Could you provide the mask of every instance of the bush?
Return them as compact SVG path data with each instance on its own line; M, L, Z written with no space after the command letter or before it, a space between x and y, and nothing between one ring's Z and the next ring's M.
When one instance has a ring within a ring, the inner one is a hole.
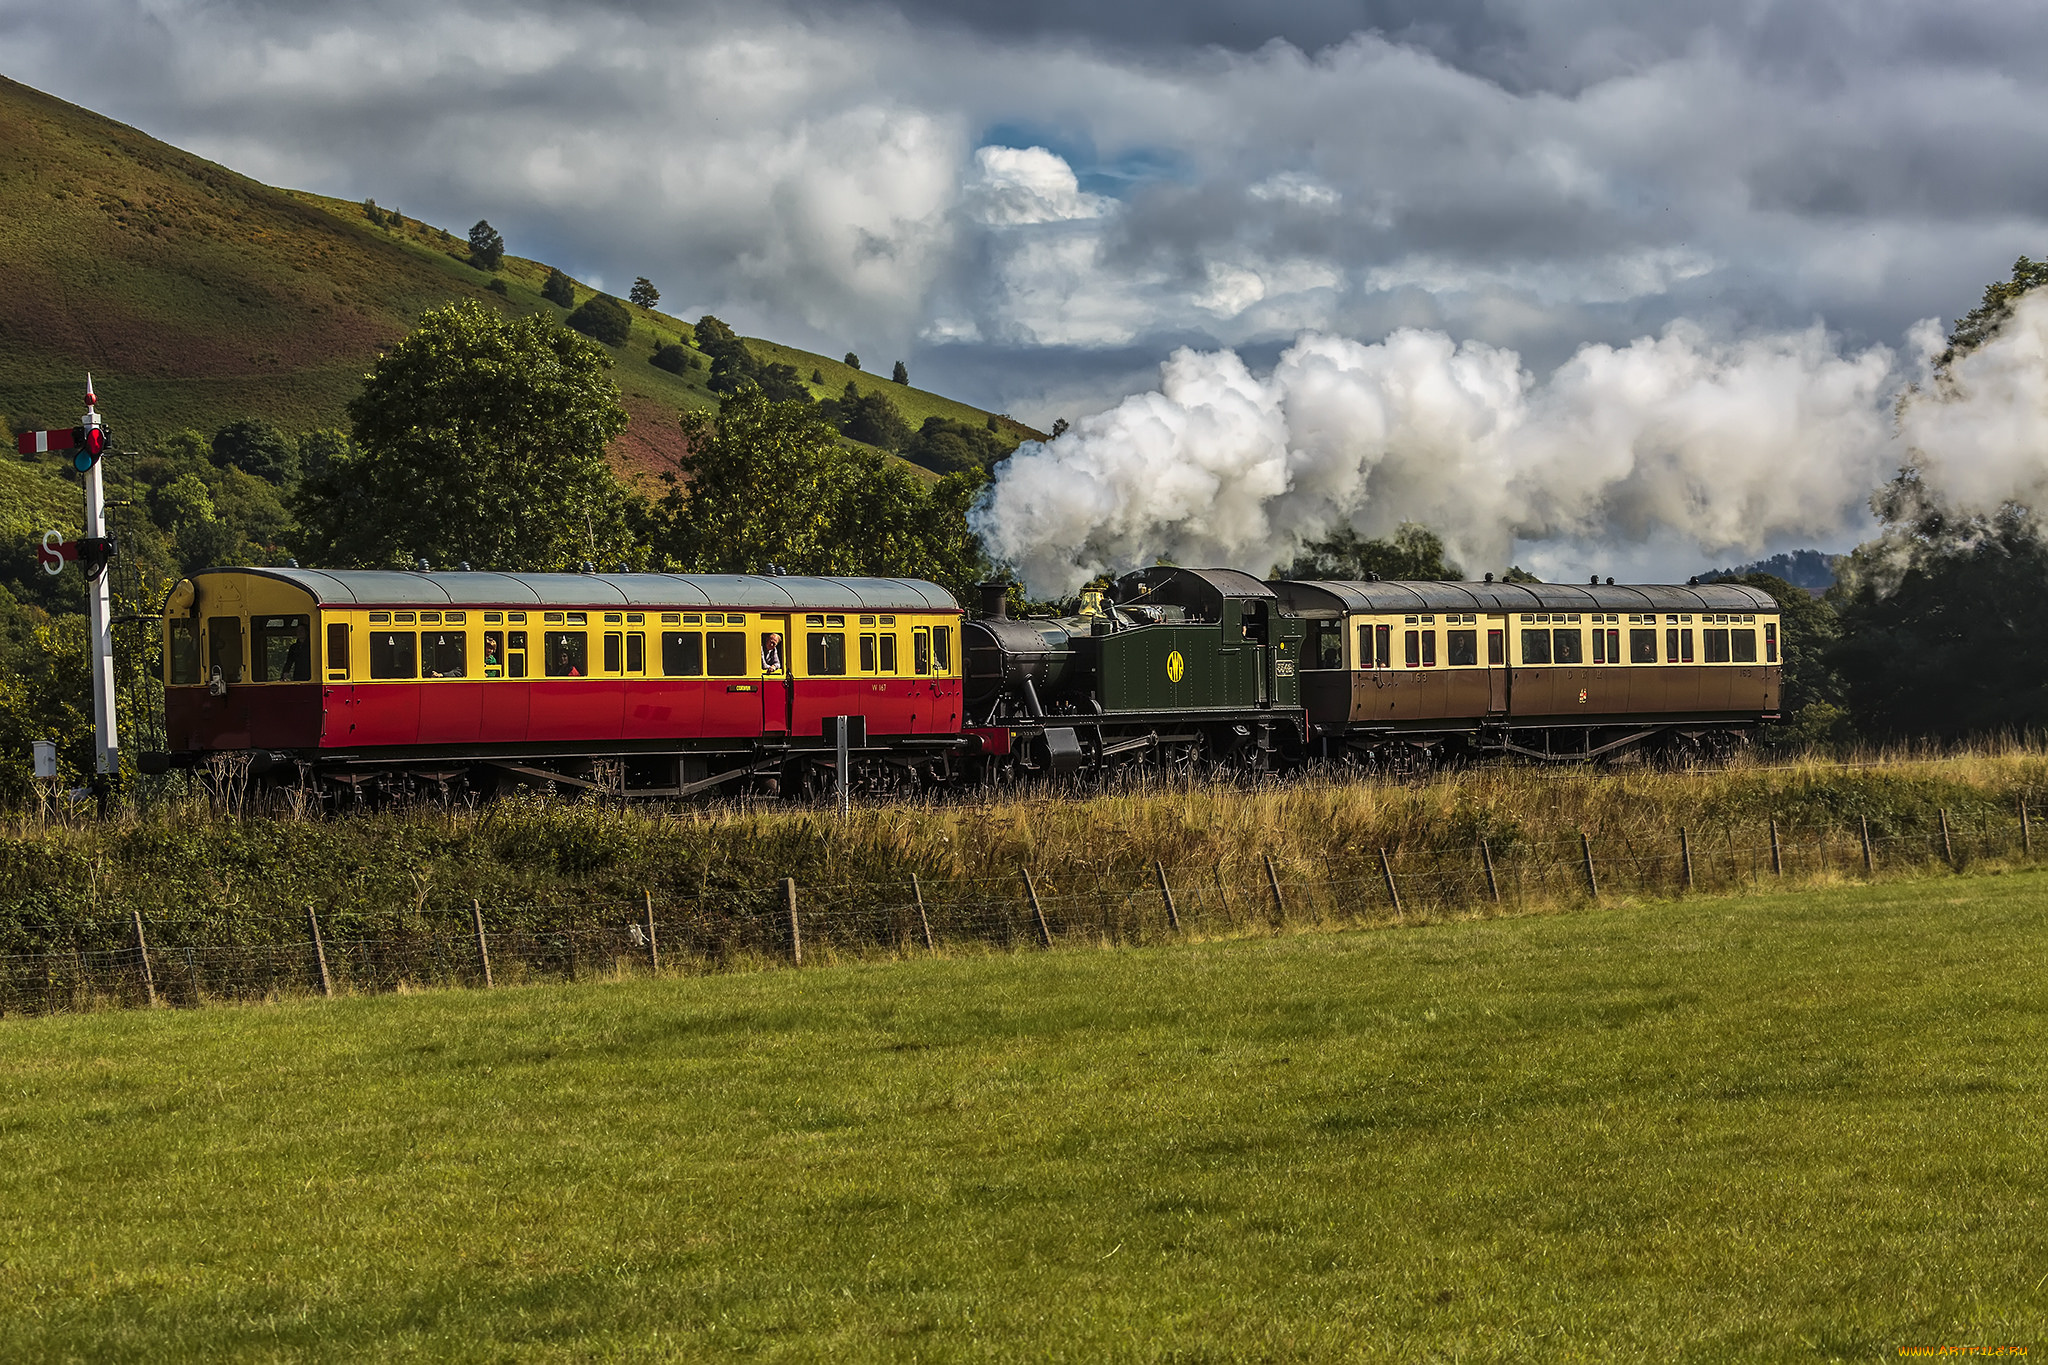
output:
M566 320L568 326L597 341L614 346L622 345L629 339L632 323L631 314L623 303L606 295L595 295L571 313Z
M688 348L676 343L668 343L657 347L649 362L656 367L680 375L690 370L701 368L702 360Z
M509 292L507 284L502 277L494 277L487 286L490 291L502 296L508 296Z
M244 419L225 426L216 433L210 445L214 461L222 466L240 469L273 484L285 484L298 476L299 465L296 451L283 434L265 423Z
M551 268L549 275L540 292L544 299L560 307L572 309L575 305L575 296L573 283L568 276L559 270Z

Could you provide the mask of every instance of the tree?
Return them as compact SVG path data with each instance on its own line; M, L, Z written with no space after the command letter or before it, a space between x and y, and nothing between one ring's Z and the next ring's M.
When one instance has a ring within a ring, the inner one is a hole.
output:
M861 363L859 357L853 352L849 351L844 358L844 364L857 371L861 369Z
M1455 581L1463 578L1463 568L1446 558L1442 539L1427 528L1414 523L1402 523L1390 538L1366 540L1350 527L1341 527L1323 540L1308 543L1290 564L1274 570L1275 578L1311 580L1357 581L1370 579Z
M894 365L892 373L892 381L907 386L909 381L909 374L906 364L899 359Z
M667 343L657 347L650 359L651 364L666 371L680 375L701 365L700 358L686 347L675 343Z
M1052 426L1050 435L1055 441L1069 429L1069 424L1066 418L1062 417L1056 419ZM990 429L994 430L994 420L991 416L990 423Z
M470 230L468 235L471 263L480 270L494 271L498 269L503 257L505 244L500 234L485 220L479 220Z
M967 527L966 514L985 480L978 474L955 476L930 487L872 451L847 450L807 404L774 402L750 386L724 400L715 419L704 413L685 414L681 423L688 450L656 514L655 549L678 570L699 572L758 572L771 562L797 573L924 577L962 594L989 570L978 540Z
M2024 255L2016 259L2010 279L1988 285L1979 305L1957 321L1948 339L1948 347L1936 360L1937 371L1946 371L1955 359L1976 349L1994 336L2010 316L2013 304L2025 293L2048 284L2048 262L2034 262Z
M215 462L223 466L237 468L277 485L286 484L298 476L299 458L292 445L282 433L262 422L242 419L221 428L212 439L211 450Z
M825 382L820 369L814 367L810 380L811 384L822 386Z
M660 293L647 277L642 276L636 279L629 293L631 303L644 308L652 309L659 301Z
M1013 451L1014 443L1004 441L993 428L934 416L926 419L922 426L899 451L907 460L942 473L989 469Z
M614 346L623 345L630 337L633 318L623 303L607 295L597 294L588 299L565 319L568 326L595 340Z
M339 565L408 565L421 558L444 568L459 562L510 570L568 569L588 559L611 561L633 554L626 523L628 496L605 462L605 448L628 423L607 354L543 315L514 319L471 302L427 312L414 331L379 359L349 410L356 449L332 453L323 474L303 481L298 505L308 533L307 554L312 562Z
M903 450L912 440L912 430L886 396L879 392L863 396L854 381L848 381L840 398L820 405L820 414L850 439L893 452Z
M384 213L373 198L366 198L362 203L364 215L369 221L381 225L385 222Z
M1726 577L1715 581L1747 585L1768 592L1779 605L1781 677L1780 712L1783 720L1766 733L1773 743L1795 747L1834 743L1848 738L1848 714L1843 707L1842 681L1835 662L1840 639L1840 623L1835 607L1780 576L1759 572Z
M1543 582L1539 577L1521 568L1517 565L1511 565L1507 571L1501 576L1501 582L1508 583L1539 584Z
M550 268L549 274L540 291L543 299L560 307L572 309L575 305L575 293L573 283L567 275L558 269Z

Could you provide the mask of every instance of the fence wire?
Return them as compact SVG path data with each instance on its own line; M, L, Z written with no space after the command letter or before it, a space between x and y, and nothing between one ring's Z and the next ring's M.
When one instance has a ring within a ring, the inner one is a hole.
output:
M721 892L715 908L692 898L423 906L398 929L368 935L325 923L317 905L295 923L268 917L241 921L223 942L219 923L203 917L79 923L71 947L0 955L0 1016L153 1005L192 1006L315 994L372 993L680 974L945 952L1126 945L1280 932L1291 928L1413 923L1470 913L1504 913L1612 899L1741 894L1830 880L1873 880L2033 861L2032 823L2025 814L1961 824L1944 815L1937 828L1876 834L1859 825L1723 827L1540 840L1474 840L1469 848L1359 849L1327 858L1243 856L1212 864L1143 864L1096 871L1045 872L1022 866L1009 876L800 885L788 881Z

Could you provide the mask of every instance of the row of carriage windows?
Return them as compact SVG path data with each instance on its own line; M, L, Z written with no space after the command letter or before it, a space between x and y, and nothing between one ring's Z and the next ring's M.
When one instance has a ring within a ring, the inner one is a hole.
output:
M1708 614L1699 616L1670 614L1661 622L1655 613L1621 616L1617 614L1546 614L1522 614L1518 623L1519 663L1529 665L1737 663L1778 663L1778 625L1772 621L1757 625L1754 615ZM1442 631L1434 614L1407 617L1403 625L1362 623L1356 626L1356 669L1373 669L1477 666L1483 657L1489 667L1507 664L1507 629L1478 630L1476 614L1449 613L1442 616ZM1343 669L1341 628L1333 622L1315 622L1309 652L1316 668Z
M644 676L649 672L649 633L655 634L662 677L746 677L755 662L766 677L784 673L780 621L757 619L757 657L750 657L748 630L707 628L749 624L744 613L663 613L659 623L693 628L650 632L622 627L645 624L646 613L603 613L603 625L623 628L588 631L590 612L544 612L541 632L522 628L527 612L483 612L484 630L472 636L466 612L371 612L365 652L368 675L373 680L576 677L591 675L593 634L604 674ZM255 617L249 621L250 669L244 677L241 617L213 617L206 622L206 658L202 660L199 621L180 619L170 622L169 682L183 686L210 680L284 682L312 680L309 617ZM853 629L817 629L827 621L843 628L845 617L817 615L807 618L806 664L809 677L848 675L849 632L861 674L896 675L903 672L895 615L859 615ZM909 671L920 677L951 672L952 627L938 626L910 630ZM325 628L325 666L330 680L345 680L351 671L350 625L334 621Z

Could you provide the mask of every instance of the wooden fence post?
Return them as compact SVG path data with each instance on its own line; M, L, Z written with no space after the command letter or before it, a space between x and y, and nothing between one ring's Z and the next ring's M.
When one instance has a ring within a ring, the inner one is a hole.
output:
M2028 803L2023 799L2020 804L2021 828L2023 839L2023 849L2026 856L2031 859L2033 853Z
M1277 876L1275 865L1270 855L1262 855L1264 862L1274 906L1275 924L1283 922L1285 914L1285 903Z
M1491 855L1488 841L1482 838L1479 843L1489 891L1492 902L1498 905L1501 901L1501 897L1494 865Z
M331 998L334 994L327 960L314 906L309 903L307 910L312 940L315 951L323 997Z
M1950 865L1953 871L1955 865L1947 810L1943 807L1940 811L1940 825L1945 859Z
M1213 877L1218 899L1218 906L1225 924L1231 923L1231 913L1223 873L1221 859L1214 866Z
M1773 817L1769 822L1770 847L1773 874L1782 878L1783 872L1782 856L1778 828Z
M1381 847L1378 851L1385 886L1395 913L1398 917L1404 914L1389 856L1385 849Z
M1052 945L1048 925L1043 913L1035 886L1028 867L1021 867L1020 871L1027 894L1028 901L1035 918L1042 947L1049 949Z
M1685 889L1690 892L1696 889L1692 854L1688 830L1682 826L1680 831L1683 874Z
M491 965L488 955L486 936L479 900L472 899L474 932L484 979L484 984L487 989L494 987Z
M802 952L796 881L792 878L784 878L784 887L790 936L793 966L802 967Z
M131 907L132 911L134 936L145 986L147 1003L152 1009L158 1003L151 965L149 959L143 925L138 907Z
M1596 902L1599 898L1599 890L1595 870L1595 866L1590 844L1590 836L1581 830L1582 851L1584 860L1584 868L1590 896Z
M914 898L920 921L924 944L928 951L934 951L934 943L918 876L913 871L911 878Z
M1867 876L1874 876L1874 853L1869 829L1867 816L1860 818L1862 852Z
M1161 893L1171 928L1176 934L1182 931L1173 894L1162 861L1155 859L1155 869Z
M660 964L658 946L656 938L656 924L650 891L643 891L645 911L645 924L650 956L650 967L652 972L658 973Z

